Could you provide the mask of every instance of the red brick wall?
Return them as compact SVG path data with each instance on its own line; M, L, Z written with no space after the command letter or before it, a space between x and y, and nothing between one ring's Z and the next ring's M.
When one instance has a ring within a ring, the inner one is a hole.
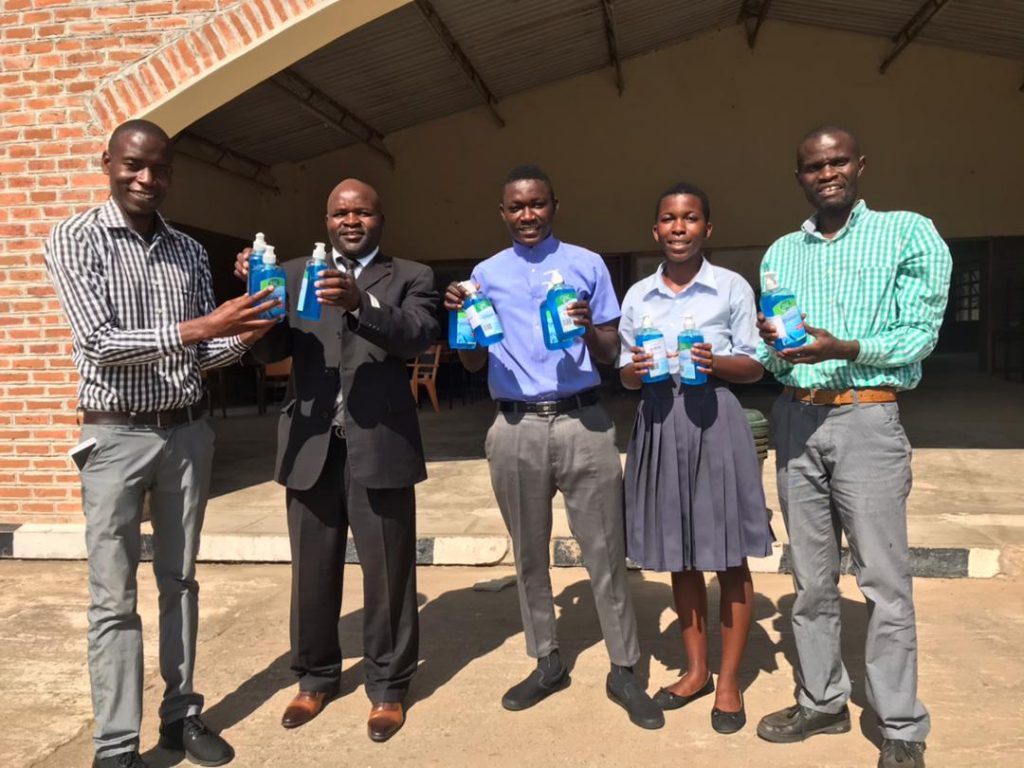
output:
M77 437L75 418L77 375L70 361L70 335L45 272L42 247L54 223L106 199L107 179L99 171L99 158L108 132L123 119L144 115L147 107L198 77L224 59L268 37L288 21L329 0L5 0L0 6L0 383L0 522L81 522L77 476L65 454Z

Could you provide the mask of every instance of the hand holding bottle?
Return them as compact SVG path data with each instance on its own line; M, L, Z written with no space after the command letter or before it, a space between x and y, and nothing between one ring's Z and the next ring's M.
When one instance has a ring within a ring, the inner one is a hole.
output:
M273 289L267 288L253 295L245 294L226 301L207 315L179 324L179 330L183 343L188 345L215 338L222 338L241 335L246 343L261 336L277 323L277 318L261 319L260 315L277 307L280 302L271 296Z
M707 342L696 342L691 348L692 359L698 371L705 374L709 374L713 373L713 366L714 358L711 344Z
M453 281L447 286L444 297L444 308L449 311L457 310L462 308L464 300L469 297L469 293L460 281ZM473 284L479 289L479 284Z
M315 282L317 296L320 304L336 307L351 312L359 308L361 304L361 292L353 275L349 272L342 272L336 269L327 269L321 273L320 279Z

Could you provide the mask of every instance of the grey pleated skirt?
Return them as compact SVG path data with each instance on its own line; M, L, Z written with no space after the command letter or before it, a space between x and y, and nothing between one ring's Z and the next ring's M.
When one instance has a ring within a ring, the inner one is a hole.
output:
M773 539L753 436L737 397L722 383L711 380L704 386L690 387L669 381L644 387L628 448L624 480L627 552L629 558L644 568L657 571L721 571L741 564L746 557L764 557L771 553Z

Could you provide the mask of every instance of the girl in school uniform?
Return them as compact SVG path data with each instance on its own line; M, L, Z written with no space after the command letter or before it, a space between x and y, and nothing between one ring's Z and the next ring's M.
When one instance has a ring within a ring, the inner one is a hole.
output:
M658 691L653 700L664 709L675 709L715 692L711 721L715 731L734 734L746 721L738 674L752 618L753 586L746 558L770 555L773 540L752 433L739 403L726 384L759 381L764 370L755 357L756 337L754 292L741 275L713 265L703 257L703 245L712 233L710 202L701 188L680 182L660 195L652 233L665 258L655 274L631 286L622 304L620 374L624 387L643 390L628 448L624 481L628 557L646 569L672 572L672 588L688 662L685 674L677 682ZM640 378L650 367L652 358L634 343L645 316L664 334L667 347L673 351L686 315L693 316L706 341L691 350L697 369L707 374L707 384L691 387L680 382L678 355L670 351L670 380L645 385ZM722 648L717 690L708 666L706 570L716 572L719 581Z

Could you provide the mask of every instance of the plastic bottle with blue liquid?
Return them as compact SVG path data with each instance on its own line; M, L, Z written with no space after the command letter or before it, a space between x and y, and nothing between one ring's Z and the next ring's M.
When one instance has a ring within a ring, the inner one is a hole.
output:
M473 328L470 323L465 307L449 311L448 344L450 349L474 349L478 346L476 340Z
M555 331L560 341L571 340L583 335L586 331L585 327L576 324L568 310L569 306L578 300L577 290L566 284L559 270L555 269L544 273L550 276L549 289L546 298L546 302L550 308L553 318Z
M767 320L775 326L776 338L774 346L777 351L799 347L807 343L807 335L801 310L793 293L779 286L777 275L767 271L764 275L764 288L760 298L761 310Z
M667 350L663 333L654 327L652 320L649 316L644 316L639 330L635 338L635 345L642 349L644 353L651 356L650 367L641 377L641 381L648 384L664 381L670 378Z
M262 260L263 254L267 246L264 233L257 232L252 245L252 249L248 257L248 269L247 292L250 296L258 292L255 272L262 267Z
M567 338L563 340L559 338L555 323L555 319L548 301L545 300L541 302L539 309L540 315L540 322L544 345L549 350L560 350L570 348L575 342L575 338Z
M263 252L262 264L256 273L256 292L269 288L273 289L267 300L276 299L280 301L278 305L260 314L261 319L283 319L287 313L286 275L283 269L277 264L274 246L268 244Z
M466 281L461 284L469 295L463 302L463 308L474 333L477 342L480 346L487 347L502 340L504 336L501 323L491 301L482 293L472 281Z
M327 268L325 243L317 242L310 258L306 262L297 305L297 315L306 320L317 322L321 320L322 306L317 299L315 283Z
M705 384L707 380L707 374L699 370L692 357L692 349L695 344L704 342L703 332L696 328L695 318L689 315L685 315L683 325L683 330L679 333L677 342L679 355L680 377L683 384L691 386L697 386Z

